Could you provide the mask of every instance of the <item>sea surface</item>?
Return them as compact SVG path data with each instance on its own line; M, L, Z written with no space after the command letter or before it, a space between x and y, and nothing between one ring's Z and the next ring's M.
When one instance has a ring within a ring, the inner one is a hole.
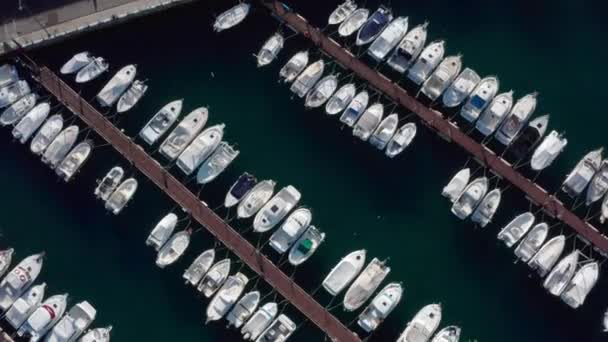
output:
M201 105L210 107L209 124L226 123L226 140L237 145L242 153L226 172L199 193L212 209L221 206L226 191L241 172L251 172L261 179L275 179L280 187L292 184L303 193L301 204L313 210L314 224L328 234L325 243L307 263L295 269L283 265L283 269L311 293L331 268L347 253L365 247L369 257L387 259L392 271L385 282L401 282L405 289L404 299L369 341L394 341L414 314L427 303L442 303L443 326L455 324L463 328L463 341L518 342L606 341L600 332L603 312L608 308L607 282L603 276L583 307L574 311L542 289L541 280L524 264L515 262L514 252L496 239L499 229L516 215L531 208L522 193L494 179L493 184L506 189L497 217L484 229L476 228L468 221L461 222L450 213L450 205L439 193L452 175L465 165L478 169L461 148L446 142L421 125L413 146L393 161L351 135L350 130L320 110L304 110L302 99L294 98L286 86L278 82L278 70L293 53L308 48L314 57L321 57L315 48L257 8L241 26L217 35L212 32L213 17L234 2L215 0L186 5L34 51L32 57L56 70L72 55L85 49L110 61L111 72L93 83L80 86L65 78L90 100L113 73L126 64L137 63L140 79L147 79L150 89L137 107L116 122L131 137L168 101L184 98L184 114ZM70 292L70 304L87 299L99 310L95 326L114 325L112 341L238 341L240 335L220 322L205 324L205 310L208 300L199 298L193 289L183 284L181 273L199 253L215 244L207 231L198 229L185 256L176 264L162 271L154 265L155 253L143 243L154 224L171 210L184 219L187 215L92 132L85 130L80 136L95 140L94 154L74 181L64 184L25 147L11 140L9 128L0 132L2 176L0 180L2 216L0 246L16 248L15 260L40 251L47 251L41 281L48 282L48 294ZM586 152L606 143L607 120L600 91L608 74L604 65L608 57L604 34L608 29L601 7L590 1L412 1L392 1L395 13L409 17L411 26L429 20L430 39L446 38L448 54L463 53L464 63L483 75L498 74L503 92L513 88L517 98L535 90L540 92L537 114L551 113L550 129L567 132L569 143L563 154L537 178L540 184L555 192L566 174ZM108 214L92 194L97 182L113 165L120 165L140 181L140 188L131 204L118 216ZM289 37L278 60L268 67L257 68L253 56L265 40L279 29ZM321 28L338 1L302 1L292 1L290 5ZM291 341L323 341L323 333L289 306L281 306L300 326ZM554 225L551 236L562 232L568 236L567 249L581 248L601 262L602 258L575 238L570 228ZM356 314L346 313L338 306L331 311L363 336L355 322ZM339 303L321 290L314 297L324 305ZM267 236L245 233L251 242L262 247ZM593 216L599 209L580 207L577 214ZM348 79L348 73L333 64L329 69ZM236 228L247 230L252 221L234 222ZM404 118L417 121L402 108L396 109ZM277 261L281 259L266 246L263 251ZM266 295L270 288L259 281L257 287ZM536 177L525 164L520 168L527 176ZM367 7L375 9L379 2L367 1ZM219 208L220 216L234 215ZM245 267L240 270L253 277L253 273ZM574 202L559 194L566 204ZM185 218L179 228L189 226ZM162 164L170 165L155 153Z

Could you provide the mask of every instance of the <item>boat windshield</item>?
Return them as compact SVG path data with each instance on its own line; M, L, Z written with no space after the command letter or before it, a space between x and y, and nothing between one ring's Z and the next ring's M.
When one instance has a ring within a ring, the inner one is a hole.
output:
M482 109L486 103L486 100L482 99L480 96L476 95L475 95L471 98L471 102L470 102L472 106L478 109Z

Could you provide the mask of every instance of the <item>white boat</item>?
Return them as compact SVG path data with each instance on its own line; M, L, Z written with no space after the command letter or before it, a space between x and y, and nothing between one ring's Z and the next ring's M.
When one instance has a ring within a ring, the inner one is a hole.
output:
M348 286L361 271L365 264L366 254L366 250L363 249L352 252L343 258L341 260L330 272L325 278L322 283L325 290L333 296L338 295L342 290Z
M435 335L431 341L432 342L458 342L460 339L461 332L461 328L460 328L456 326L449 326L444 328Z
M76 76L76 83L85 83L95 79L105 72L109 70L109 64L101 57L94 58L88 65L79 70Z
M7 108L4 110L0 116L0 125L5 126L14 124L20 120L24 116L33 109L36 104L37 98L37 94L31 93L22 97L18 100L13 103Z
M338 85L338 80L336 75L328 75L321 79L307 95L305 101L305 107L310 108L316 108L322 106L332 95L335 91Z
M341 23L351 14L356 10L357 4L352 0L346 0L335 9L330 15L328 19L328 25L336 25Z
M369 16L369 10L364 8L359 8L354 11L348 16L343 20L338 29L339 35L343 37L347 37L351 35L361 28L367 20Z
M301 51L292 56L284 66L280 70L279 74L285 83L289 83L293 82L296 78L304 69L308 65L309 59L309 53L306 49L306 51Z
M548 290L553 296L560 296L567 286L573 277L576 270L579 258L579 250L575 250L560 260L545 279L543 283L544 288Z
M196 286L211 267L215 259L215 249L209 249L200 254L186 270L183 275L186 282L193 286Z
M94 192L94 195L101 200L106 201L122 181L124 175L124 171L120 166L115 166L110 170L98 184Z
M552 131L542 142L534 152L531 161L531 166L532 170L539 171L544 169L550 165L563 150L567 146L568 140L561 134L556 131Z
M445 42L442 40L440 41L431 42L422 52L414 64L409 68L407 77L413 82L418 85L422 84L439 64L443 59L445 51Z
M403 125L393 136L389 142L386 148L385 153L389 158L393 158L407 148L415 137L417 132L417 128L415 124L410 122Z
M100 105L106 107L111 107L130 86L132 83L136 75L136 65L127 65L118 71L108 82L97 95L96 98Z
M392 10L384 6L380 6L374 13L372 13L366 21L361 27L358 31L356 41L356 45L360 46L368 44L378 37L389 24L393 18Z
M224 317L237 301L242 293L249 280L247 276L239 272L234 275L229 277L210 302L207 308L207 318L206 322L216 321Z
M297 328L296 324L289 318L285 314L280 314L276 320L272 322L268 328L256 339L256 342L269 342L286 341Z
M294 187L290 185L283 188L264 205L256 215L253 225L255 233L256 232L262 233L270 230L288 214L295 206L301 198L301 193Z
M442 192L442 196L447 198L453 203L460 195L462 193L469 182L470 178L470 168L464 168L455 174L447 185L443 188Z
M499 81L497 77L489 76L480 81L472 92L460 111L460 115L469 122L473 122L478 119L480 115L489 104L490 102L495 96L499 88Z
M470 216L483 199L488 189L488 179L485 177L479 177L468 184L460 195L455 199L451 208L451 211L454 215L463 220Z
M12 257L14 252L14 248L8 248L8 249L0 251L0 277L2 277L8 270L12 261Z
M397 342L427 342L433 335L440 323L442 316L442 307L438 304L431 304L422 308L407 325L404 331L397 340Z
M260 50L257 55L257 66L260 67L265 66L269 64L277 58L278 53L282 50L284 43L284 38L280 33L275 33L265 42Z
M292 266L297 266L303 263L311 257L325 239L325 233L321 232L319 229L312 225L310 225L308 229L302 235L292 246L288 256L288 260Z
M265 304L259 309L254 313L241 330L244 340L249 340L253 341L257 339L266 329L273 321L278 313L278 308L277 303L271 302Z
M79 126L73 125L68 127L61 131L49 145L42 156L42 161L49 166L54 169L66 156L69 152L75 143L79 133Z
M608 219L608 193L604 198L602 202L601 209L600 223L604 224L606 220L607 217Z
M220 32L227 29L231 28L239 24L246 18L249 13L251 6L247 3L239 3L239 4L227 10L219 15L216 19L214 23L213 28L215 32Z
M514 252L519 259L524 262L528 262L538 251L547 238L549 228L547 224L542 222L533 227L528 234L524 237L516 248Z
M397 283L390 283L379 292L369 305L359 316L357 324L361 327L368 333L374 331L383 322L399 303L401 299L403 291L401 284Z
M250 217L256 214L270 199L273 195L276 183L271 180L265 180L260 182L250 191L246 194L238 205L237 210L237 217L241 219Z
M4 317L8 324L14 329L18 329L35 310L40 306L43 300L47 284L43 283L38 285L33 286L18 299L14 302Z
M172 213L169 213L160 220L153 229L149 235L146 240L146 246L152 246L157 252L168 241L172 234L178 221L178 216Z
M566 304L575 309L583 305L587 296L594 287L597 282L599 274L599 266L597 262L591 262L582 266L575 274L562 293L561 298Z
M399 17L390 22L390 23L373 42L370 46L367 52L369 55L377 61L383 61L390 52L396 47L406 34L408 27L408 17Z
M354 126L353 131L353 135L359 138L366 142L378 126L382 120L384 111L384 106L379 103L375 103L368 107L367 109L361 116Z
M91 56L89 52L85 51L79 53L75 55L62 66L60 70L61 74L72 74L77 72L89 64L93 61L93 57Z
M192 230L185 230L176 233L162 246L158 253L156 261L156 265L160 268L165 268L165 267L175 263L185 252L190 243Z
M37 105L26 114L17 124L13 129L12 132L13 137L23 144L37 131L47 118L50 112L50 105L48 102L44 102Z
M80 169L84 164L89 157L92 150L91 141L83 141L74 147L61 162L60 162L55 170L56 174L65 181L68 182Z
M547 131L550 115L547 114L530 121L529 123L509 146L508 152L513 155L515 160L523 160L526 156L527 158Z
M126 92L122 94L117 103L117 113L123 113L133 108L140 100L144 96L148 89L148 85L145 84L145 81L135 80Z
M526 123L531 116L535 109L537 104L537 93L535 92L524 96L516 102L511 111L507 116L496 133L496 139L501 143L508 146L524 127Z
M27 81L20 80L4 87L0 88L0 108L3 108L9 106L24 96L30 94L31 90Z
M0 88L3 87L7 86L15 82L19 79L18 72L14 65L7 64L3 64L5 65L0 65Z
M139 133L139 135L147 144L152 145L163 135L167 132L169 128L173 125L181 113L183 105L183 100L181 99L169 103L160 109L142 129Z
M323 74L325 65L323 60L321 59L307 66L302 73L297 76L290 87L290 91L296 94L298 97L303 98L312 88L319 80Z
M217 178L234 160L240 153L240 151L235 149L234 147L225 142L221 142L217 148L209 158L202 164L197 173L196 178L198 184L208 184Z
M482 228L491 222L500 204L501 198L501 189L496 188L486 194L484 198L479 205L475 210L472 215L471 220L474 222L479 224Z
M378 126L374 131L372 135L369 139L370 144L380 150L383 150L391 140L397 130L399 122L399 118L397 114L393 113L386 117Z
M326 114L333 115L337 114L345 109L347 105L351 102L354 97L356 92L356 86L352 83L348 83L339 88L327 101L325 107Z
M234 306L227 315L226 318L229 326L232 325L237 329L241 327L245 321L247 321L256 310L259 304L261 296L259 291L251 291L243 296Z
M498 239L503 241L507 247L511 247L521 239L528 231L534 223L535 219L534 215L530 212L526 212L517 216L502 229L499 233L497 237Z
M363 305L373 294L391 270L390 267L386 266L384 261L374 258L360 274L346 292L343 302L344 307L346 311L354 311Z
M110 340L110 334L112 329L112 325L104 328L98 328L91 330L90 330L81 338L80 338L79 342L109 342Z
M192 174L218 147L222 140L224 133L225 124L217 124L206 129L195 138L184 150L179 156L176 163L180 170L187 175Z
M25 258L11 270L7 276L3 278L0 284L0 311L5 312L10 308L14 301L18 299L31 285L36 279L40 273L43 263L43 253L39 253Z
M63 315L66 309L67 303L67 294L51 296L40 305L27 319L21 327L17 330L17 335L26 339L31 342L39 341L59 320Z
M388 65L396 71L403 74L418 57L422 51L427 38L427 30L428 24L426 21L424 24L416 26L405 35L387 62Z
M581 194L586 188L591 181L593 177L600 168L602 158L603 148L599 148L588 153L578 162L576 166L567 176L562 185L561 190L567 193L571 197L575 197Z
M269 245L280 254L282 254L289 250L299 237L306 231L312 220L312 214L310 210L306 208L298 208L290 214L280 227L272 234L269 240Z
M543 277L551 270L559 258L562 253L565 246L565 236L560 235L553 238L544 244L540 249L530 260L528 264L532 269L537 271L540 276Z
M348 126L352 127L359 118L363 113L367 107L369 100L369 95L367 91L361 91L352 99L340 117L340 121Z
M63 128L64 121L61 114L55 114L47 119L30 143L30 151L36 155L39 155L43 153L49 145L56 137L60 133Z
M473 91L477 86L481 80L480 76L473 70L469 68L465 68L445 91L442 96L442 102L445 107L452 108L461 104Z
M73 342L84 333L84 332L95 319L97 311L91 304L86 301L83 301L73 306L59 321L45 338L45 342Z
M485 109L480 116L478 121L476 123L476 129L485 136L488 136L494 133L510 111L513 104L513 91L510 91L496 95L490 104Z
M449 56L444 59L424 82L422 86L421 91L427 98L433 101L440 97L450 84L453 82L460 72L462 67L462 55L457 55L455 56Z
M604 160L601 165L597 173L596 172L591 181L587 190L586 199L586 205L588 206L597 201L601 199L608 191L608 160Z
M106 201L105 208L110 211L115 215L119 214L132 198L137 190L138 184L137 180L133 178L129 178L121 183L116 189L109 197Z
M159 151L163 156L170 160L175 160L200 132L206 124L208 117L208 111L206 107L201 107L194 110L185 117L176 127L163 142L160 146Z
M230 208L236 205L255 187L258 182L257 178L249 173L245 172L240 176L230 188L226 195L224 203L224 207Z
M230 272L231 264L231 260L227 258L221 260L214 264L204 276L201 281L197 286L197 290L202 293L205 297L209 298L221 287L228 277Z

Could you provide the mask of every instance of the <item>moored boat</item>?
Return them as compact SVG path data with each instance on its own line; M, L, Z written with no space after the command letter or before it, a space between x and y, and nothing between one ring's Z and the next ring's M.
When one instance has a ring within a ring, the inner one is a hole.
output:
M226 318L229 326L232 325L237 329L241 327L245 321L247 321L256 310L259 304L261 296L259 291L251 291L243 296L233 307L227 315Z
M544 169L550 165L564 149L567 146L568 140L561 134L556 131L552 131L542 142L534 152L530 163L532 170L539 171Z
M477 120L480 115L497 93L499 88L499 81L497 77L491 76L483 79L479 82L460 111L460 115L469 122L473 122Z
M378 126L382 120L384 111L384 106L379 103L375 103L368 107L366 110L357 121L353 128L353 135L359 138L364 141L367 141L374 131Z
M33 109L36 104L37 98L37 94L31 93L22 97L13 103L7 108L4 110L0 116L0 125L5 126L14 124L18 122L24 116Z
M42 268L44 253L29 256L24 259L12 269L6 277L4 277L0 283L0 311L4 312L31 286L38 276Z
M248 218L256 214L270 199L273 195L276 183L271 180L265 180L260 182L250 191L246 194L238 205L237 210L237 217L242 219L244 218Z
M34 310L21 327L17 331L18 336L26 338L31 342L37 342L55 325L64 314L67 304L67 294L51 296L43 302L41 306Z
M289 318L285 314L280 314L277 319L272 322L268 327L256 340L256 342L265 342L286 341L296 329L296 324Z
M256 340L260 334L265 331L267 327L271 324L278 313L278 306L275 302L271 302L265 304L254 313L241 330L244 340Z
M485 109L480 116L476 123L476 128L482 135L487 136L493 134L511 110L513 103L513 90L496 95L490 104Z
M105 208L110 211L115 215L118 215L124 208L132 198L137 190L138 184L137 180L133 178L129 178L121 183L116 189L109 197L106 201Z
M530 260L528 264L532 269L537 271L540 276L543 277L551 270L559 258L562 253L565 246L565 235L559 235L546 242L540 249Z
M427 37L427 31L428 23L426 22L423 24L415 27L407 33L398 45L387 62L388 65L396 71L403 74L417 58L422 51Z
M207 323L211 321L216 321L224 317L236 302L242 293L249 280L247 276L239 272L234 275L228 277L228 278L210 302L207 308Z
M544 135L548 127L550 115L547 114L539 117L529 122L529 123L522 131L519 135L509 146L508 152L514 156L518 160L522 159L529 155L533 148L534 148Z
M352 127L359 118L363 113L367 107L369 100L369 95L367 91L361 91L352 99L340 117L340 121L348 126Z
M196 180L198 184L206 184L211 182L217 178L235 159L240 153L240 151L235 149L234 147L225 142L221 142L217 148L209 158L205 161L203 163L199 169L196 176Z
M62 116L59 114L55 114L47 119L47 120L42 126L36 134L32 140L30 144L30 151L36 155L39 155L43 153L48 146L56 137L60 133L63 128L64 121Z
M301 197L301 193L294 187L290 185L283 188L264 205L256 215L253 225L255 232L261 233L269 231L291 211L299 201Z
M403 291L401 284L397 283L390 283L379 292L379 293L359 316L357 324L361 327L368 333L374 331L388 316L395 308L397 306L401 299Z
M98 57L93 59L90 63L78 71L76 78L76 83L85 83L94 80L109 69L109 65L103 57Z
M214 264L204 276L201 281L197 286L197 290L202 293L205 297L209 298L221 287L228 277L230 272L231 264L231 260L227 258L221 260Z
M592 179L587 190L586 199L586 205L588 206L597 201L601 199L608 191L608 160L604 160L601 164L599 170L595 174Z
M312 108L316 108L322 106L332 95L335 91L338 85L338 81L336 75L328 75L321 79L307 95L305 102L305 107Z
M528 121L535 109L537 104L537 93L535 92L526 95L517 101L510 112L505 119L496 133L496 139L501 143L508 146L524 127L527 121Z
M377 61L383 61L390 52L396 47L406 34L408 26L408 17L398 17L389 23L388 25L373 42L370 46L367 52L369 55Z
M341 23L351 14L357 9L357 4L352 0L346 0L337 7L330 15L328 19L328 25L336 25Z
M200 107L195 109L184 118L161 144L158 151L166 158L170 160L175 160L199 133L203 128L207 122L208 118L208 109L204 107Z
M351 35L362 27L367 20L369 16L369 10L364 8L359 8L354 11L348 16L343 20L338 29L339 35L343 37L347 37Z
M0 277L2 277L8 270L12 261L14 250L13 248L8 248L8 249L0 251Z
M442 196L447 198L453 203L460 195L462 193L469 182L471 173L469 168L464 168L458 172L453 176L448 184L443 188L442 192Z
M50 105L48 102L44 102L37 105L26 114L15 126L12 131L13 137L23 144L37 131L47 118L50 112Z
M479 177L467 185L459 196L455 199L451 208L451 212L457 217L463 220L470 216L483 199L487 191L488 185L488 179L485 177Z
M417 85L421 85L428 77L444 58L445 48L445 42L441 40L432 42L423 50L414 64L409 68L407 76L409 80L410 80Z
M424 342L428 341L437 329L440 323L442 316L442 309L440 304L431 304L422 308L407 325L404 331L397 340L397 342Z
M295 242L291 248L288 256L288 260L291 265L297 266L303 263L311 257L325 239L325 233L321 232L319 229L312 225L311 224L301 237Z
M476 223L477 223L483 228L489 223L490 223L496 212L500 204L501 198L501 189L496 188L486 194L480 204L475 210L472 215L471 220Z
M306 51L301 51L292 56L288 61L281 69L279 73L280 77L285 83L289 83L293 82L300 73L305 69L308 64L309 60L309 53L306 49Z
M604 198L602 202L601 209L601 215L599 219L602 224L605 222L606 218L608 218L608 193Z
M505 226L499 233L497 237L498 239L503 241L507 247L511 247L521 239L528 231L534 223L535 219L534 215L530 212L526 212L521 214L516 217Z
M78 341L81 342L109 342L110 340L110 336L112 328L112 326L107 326L109 327L102 328L98 328L91 330L90 330Z
M97 95L96 98L100 105L106 107L111 107L130 86L135 78L137 69L135 65L127 65L118 71L108 82Z
M161 136L165 134L178 118L182 110L183 104L183 99L173 101L167 104L158 111L146 124L139 133L139 136L149 145L153 145Z
M88 159L91 153L92 149L92 141L83 141L74 147L67 155L58 165L54 172L67 183L81 168Z
M583 305L589 293L593 289L597 282L599 274L599 266L597 262L589 262L581 267L574 275L569 283L563 291L561 295L561 298L566 304L575 309Z
M66 156L72 148L75 143L79 133L79 126L73 125L68 127L61 131L49 145L42 156L42 161L49 166L54 169Z
M189 284L193 286L196 286L211 267L215 259L215 251L213 248L205 251L200 254L186 270L183 275L186 284L190 283Z
M427 98L433 101L440 97L447 88L455 79L459 74L462 67L462 55L457 55L455 56L449 56L442 60L437 67L424 82L422 86L421 91Z
M388 143L385 151L385 155L390 158L394 158L394 157L402 152L409 146L415 137L417 132L417 128L415 124L411 122L405 124L400 128L396 132Z
M14 65L8 64L2 64L4 65L0 65L0 88L3 87L7 86L17 81L19 78L18 72Z
M600 168L602 158L603 148L599 148L588 153L579 161L575 167L567 176L562 185L561 190L567 193L571 197L576 197L582 193L591 181L593 177Z
M547 223L543 222L534 226L526 236L524 237L516 248L514 252L517 257L524 262L528 262L536 252L540 249L542 245L545 241L548 235L549 228Z
M61 67L60 72L62 74L71 74L77 72L93 61L93 57L91 56L89 52L85 51L76 54Z
M110 170L98 184L94 192L96 197L106 201L118 186L122 180L124 175L124 171L121 167L115 166Z
M188 229L175 233L161 248L158 252L156 260L156 265L160 268L164 268L176 262L185 252L190 243L192 231Z
M265 42L256 57L257 59L257 66L260 67L265 66L269 64L277 58L277 56L282 49L284 44L284 37L279 33L275 33Z
M289 250L291 247L306 230L312 220L312 214L310 210L306 208L298 208L292 212L276 231L272 234L269 240L269 245L280 254L282 254Z
M160 220L153 229L149 235L146 240L146 245L153 247L157 252L168 241L172 234L178 221L178 216L172 213L169 213Z
M394 113L386 117L378 126L374 131L372 135L369 139L370 144L380 150L383 150L391 140L397 130L399 119L398 114Z
M351 102L354 97L356 92L356 86L352 83L348 83L339 88L327 101L325 107L326 114L333 115L337 114L345 109L347 105Z
M344 297L343 304L346 311L354 311L363 305L373 294L391 270L390 267L386 266L384 261L374 258L355 280L348 290Z
M84 301L75 305L62 317L45 338L45 342L66 342L75 341L88 327L95 319L97 311L91 304L86 301Z
M435 335L431 341L432 342L459 342L460 337L461 333L461 328L456 326L449 326L444 328Z
M307 66L295 79L290 87L290 91L296 94L298 97L303 98L313 87L317 83L321 77L323 73L325 65L323 60L321 59Z
M145 84L145 81L135 80L126 92L122 94L117 103L117 113L123 113L131 109L138 103L148 90L148 85Z
M468 68L465 68L448 87L442 95L442 102L445 107L452 108L461 104L473 91L477 86L481 80L480 76L472 69Z
M231 28L239 24L246 18L249 13L251 5L247 3L239 3L239 4L225 11L219 15L216 19L214 23L213 28L215 32L220 32L227 29Z
M187 175L191 174L216 150L221 142L224 134L225 124L217 124L206 129L195 138L182 152L177 159L176 164L181 171Z
M4 87L0 88L0 109L11 105L17 101L21 98L31 93L30 85L24 80L20 80Z
M330 272L321 283L325 290L333 296L337 295L356 278L365 265L366 253L365 249L352 252L340 260L338 264L332 268Z
M254 188L258 181L256 177L246 172L240 176L230 188L226 195L224 203L224 207L230 208L236 205Z
M560 260L557 264L551 271L543 283L543 287L549 291L553 296L560 296L574 275L579 259L579 250L575 250Z
M41 305L45 294L46 284L43 283L38 285L33 286L18 299L14 302L4 317L8 324L14 329L18 329L33 312L35 310Z

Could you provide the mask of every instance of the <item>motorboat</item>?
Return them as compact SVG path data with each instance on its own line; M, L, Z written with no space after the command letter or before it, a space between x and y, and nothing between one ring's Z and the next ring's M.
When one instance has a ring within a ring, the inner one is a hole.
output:
M575 309L583 305L587 296L597 283L599 272L599 266L597 262L589 262L581 267L574 275L573 277L561 294L561 298L566 304Z
M109 70L109 65L104 58L98 57L93 59L90 63L78 71L75 79L77 83L85 83L93 80L99 77L100 75Z
M208 249L199 255L193 262L186 270L183 275L186 284L189 284L193 286L196 286L211 267L215 259L215 249Z
M2 277L8 270L12 261L12 258L14 253L14 249L12 248L8 248L8 249L0 251L0 277Z
M386 27L370 46L367 53L378 62L383 61L390 52L396 47L406 34L408 26L408 17L398 17L391 22Z
M549 227L546 222L541 222L534 226L530 231L521 241L514 251L515 255L523 262L528 262L538 251L542 245L545 241L548 235Z
M74 147L61 162L60 162L55 170L56 174L65 181L68 182L82 167L91 154L92 148L91 141L83 141Z
M400 73L404 73L414 61L416 61L423 49L427 38L427 30L428 24L426 21L424 24L416 26L406 34L392 54L387 63L391 68Z
M119 214L132 198L137 190L138 184L137 180L133 178L128 178L127 180L123 181L111 195L110 195L105 204L105 208L110 211L115 215Z
M532 269L537 271L537 272L542 278L550 271L558 260L562 253L565 246L565 235L559 235L546 242L540 249L530 260L528 264Z
M500 240L504 241L506 246L510 248L516 243L527 233L534 223L535 219L534 215L530 212L526 212L517 216L500 231L497 237Z
M269 245L280 254L282 254L289 250L301 235L306 231L312 220L312 214L310 210L306 208L298 208L290 214L280 227L272 234L269 240Z
M46 284L44 283L33 286L18 299L15 301L5 315L4 318L13 329L18 329L26 320L42 303L46 289Z
M146 245L154 248L158 252L161 248L169 239L173 233L178 221L178 216L172 213L169 213L160 220L153 229L149 235L146 240Z
M237 329L241 327L257 309L260 301L261 296L259 291L251 291L243 296L233 307L230 311L226 316L226 320L228 321L228 326L233 325Z
M602 200L601 211L601 215L599 219L600 221L600 223L604 224L606 220L607 217L608 219L608 196L607 194L604 198L603 202Z
M515 140L509 146L508 152L513 155L519 160L529 155L532 150L546 133L548 126L550 116L548 114L539 117L533 120L526 126Z
M83 301L73 306L58 322L49 333L45 339L45 342L67 342L74 341L84 333L84 332L95 319L97 311L89 302Z
M112 326L107 326L109 327L102 328L98 328L91 330L90 330L78 341L81 342L110 342L110 333L111 335Z
M548 290L553 296L560 296L572 279L576 270L579 259L579 250L575 250L560 260L545 279L543 283L544 288Z
M210 298L224 283L228 277L230 272L231 264L231 260L227 258L219 261L212 266L209 270L203 277L201 281L197 286L197 290L203 294L206 298Z
M76 54L71 58L61 67L60 72L62 74L71 74L76 73L83 68L92 62L94 58L90 54L89 52L85 51Z
M444 328L435 335L431 341L432 342L459 342L461 333L461 328L456 326L449 326Z
M390 283L380 291L364 311L360 314L357 322L359 326L369 333L375 330L383 322L399 303L401 299L403 291L401 284L397 283Z
M9 272L9 274L4 277L0 283L0 311L5 313L17 299L31 286L38 276L42 268L44 252L26 257Z
M415 124L411 122L403 125L393 136L387 145L385 152L385 155L392 159L399 154L409 146L415 137L417 132L417 128Z
M277 56L282 49L284 44L284 37L279 33L275 33L265 42L260 50L257 55L257 66L260 67L265 66L269 64L277 58Z
M143 128L139 133L139 135L147 144L152 145L163 135L167 132L169 128L173 125L181 113L183 105L183 99L178 99L180 100L173 101L167 104L159 110Z
M123 113L128 111L131 109L138 103L148 90L148 86L145 81L135 80L126 92L122 94L117 103L117 113Z
M284 218L286 217L299 201L301 197L301 194L294 186L288 185L277 192L260 210L256 215L253 223L254 231L260 233L266 232L270 230Z
M348 16L345 19L340 25L338 29L339 35L343 37L347 37L351 35L360 29L366 22L369 16L369 10L364 8L359 8L354 11Z
M357 9L357 4L352 0L346 0L337 7L330 15L328 19L328 25L336 25L341 23L351 14Z
M568 140L560 133L556 131L552 131L541 143L536 150L535 150L531 159L531 166L532 170L539 171L543 170L550 165L563 150L567 146Z
M603 148L599 148L588 153L578 162L576 166L567 176L562 185L561 190L567 193L571 197L575 197L581 194L585 190L595 174L600 169L602 158Z
M366 250L362 249L350 253L342 259L337 265L333 267L329 274L325 278L322 283L325 290L333 296L337 295L357 277L365 265L366 254Z
M429 76L442 60L444 58L445 48L445 42L443 40L432 42L423 50L414 64L409 68L407 77L417 85L421 85Z
M24 80L20 80L4 87L0 88L0 109L11 105L22 97L31 93L30 85Z
M367 91L361 91L352 99L340 117L340 121L348 126L352 127L359 118L363 113L367 107L369 100L369 95Z
M225 124L217 124L206 129L195 138L189 146L188 145L179 156L176 164L181 171L187 175L192 174L217 148L221 142L224 134Z
M354 311L363 305L372 295L386 277L390 271L390 267L386 266L384 261L374 258L359 275L347 291L343 300L343 304L346 311Z
M442 60L437 67L424 82L422 86L421 91L427 98L433 101L440 97L447 88L455 79L459 74L462 67L462 55L457 55L455 56L449 56Z
M22 97L13 103L7 108L4 110L0 116L0 125L6 126L14 124L20 120L24 116L33 109L36 104L37 98L37 94L31 93Z
M355 96L356 90L354 83L347 83L338 89L327 101L325 107L326 113L330 115L334 115L344 110L348 104L352 101Z
M303 263L311 257L325 239L325 233L321 232L319 229L312 225L310 225L308 229L302 235L292 246L288 256L288 260L292 266L297 266Z
M501 198L501 189L496 188L486 194L484 198L479 205L475 210L472 215L471 220L474 222L479 224L482 228L491 222L500 204Z
M237 301L242 293L249 280L247 276L239 272L234 275L229 277L219 290L212 300L210 302L207 308L207 318L206 322L216 321L224 317Z
M164 268L176 262L185 252L190 243L192 230L184 230L174 234L161 248L158 252L156 261L156 265L160 268Z
M289 318L285 314L280 314L277 319L273 321L270 325L256 340L256 342L263 342L286 341L293 333L297 327L295 323Z
M241 330L244 340L248 340L253 341L257 339L266 329L273 321L278 313L278 306L275 302L271 302L265 304L254 313Z
M453 203L460 195L462 193L469 182L471 173L469 168L464 168L455 174L447 185L443 188L442 192L442 196L447 198Z
M237 210L237 217L241 219L250 217L256 214L270 199L273 195L276 183L271 180L264 180L255 185L255 187L246 194L238 205Z
M356 123L353 128L353 136L357 137L364 141L368 140L378 126L382 120L384 111L384 106L379 103L375 103L368 107L366 111L364 112Z
M527 122L536 108L537 102L537 93L535 92L526 95L517 101L510 112L505 119L496 133L496 139L504 145L509 145L524 127Z
M8 64L3 64L5 65L0 65L0 88L7 86L17 81L19 78L18 72L15 66Z
M41 155L46 149L49 145L57 136L63 128L64 121L62 115L56 114L47 119L30 143L30 151L36 155Z
M164 157L170 160L175 160L200 132L203 128L208 120L208 109L204 107L201 107L194 110L185 117L176 127L163 142L160 146L159 151Z
M321 79L307 95L305 102L305 107L310 108L316 108L321 106L330 98L337 88L338 84L338 80L336 75L328 75Z
M442 316L442 307L438 304L431 304L422 308L407 325L404 331L397 340L397 342L424 342L428 341L437 329L440 323Z
M476 123L476 128L483 136L488 136L494 133L510 111L513 104L513 91L510 91L496 95L490 104L484 110Z
M46 149L42 156L42 161L49 166L54 169L67 155L74 145L78 136L79 132L79 126L73 125L62 130L49 145Z
M460 115L468 122L472 122L476 121L484 110L495 96L499 88L499 81L497 77L493 76L489 76L480 81L472 92L460 111Z
M227 193L224 203L224 207L230 208L238 204L255 186L258 182L257 178L246 172L241 175L231 187Z
M305 69L308 64L309 60L309 53L306 49L306 51L301 51L292 56L288 61L281 69L279 73L280 77L285 83L289 83L293 82L300 73Z
M445 107L452 108L461 104L473 91L477 86L481 80L481 78L473 69L465 68L448 87L442 95L442 102Z
M370 144L380 150L383 150L391 140L397 130L399 122L399 118L397 114L393 113L386 117L382 121L374 131L372 135L369 139Z
M124 175L124 171L120 166L115 166L110 170L98 184L94 192L94 195L101 200L106 201L122 181Z
M478 177L466 186L462 193L455 199L451 208L451 212L460 219L463 220L470 216L472 213L482 201L488 189L488 179L485 177Z
M214 23L213 28L215 32L220 32L238 25L246 18L250 11L251 5L247 3L239 3L239 4L227 10L219 15L216 19Z
M240 151L235 149L234 147L225 142L220 142L219 146L207 160L203 162L197 173L196 178L198 184L208 184L217 178L235 159L240 153Z
M136 75L136 65L127 65L118 71L108 82L97 95L96 98L99 104L104 107L111 107L131 85Z
M323 60L321 59L307 66L304 71L297 76L290 87L290 91L296 94L298 97L303 98L313 87L319 80L323 74L325 65Z
M586 205L588 206L597 201L601 199L608 191L608 160L604 160L601 164L599 170L595 174L592 179L587 190L586 199Z
M26 114L17 124L13 129L12 132L13 137L23 144L37 131L47 118L50 112L50 105L48 102L44 102L37 105Z
M24 323L17 331L17 335L26 339L31 342L36 342L42 339L47 332L58 322L65 312L67 304L67 294L55 295L50 297L42 303L42 305L35 310L33 312Z

